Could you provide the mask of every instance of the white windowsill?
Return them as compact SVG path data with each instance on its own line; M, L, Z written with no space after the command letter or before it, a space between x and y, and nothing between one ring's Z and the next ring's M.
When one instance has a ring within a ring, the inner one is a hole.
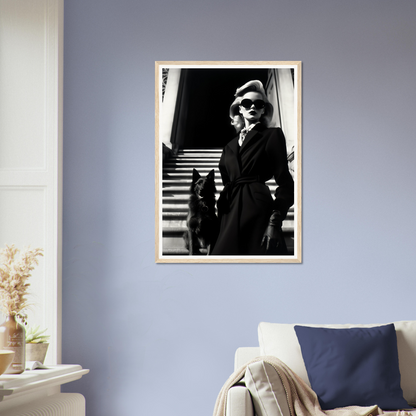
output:
M4 374L0 376L0 412L4 409L9 408L12 401L18 400L19 404L55 394L60 392L60 385L80 379L84 375L88 373L89 369L84 369L79 365L53 365L45 369L27 370L21 374Z

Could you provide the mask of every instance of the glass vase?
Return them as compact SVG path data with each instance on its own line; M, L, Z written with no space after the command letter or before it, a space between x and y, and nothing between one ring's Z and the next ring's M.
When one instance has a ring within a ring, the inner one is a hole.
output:
M6 350L10 350L15 352L14 358L8 369L4 374L19 374L25 371L25 331L24 326L18 323L15 315L9 315L6 319L0 326L0 348Z

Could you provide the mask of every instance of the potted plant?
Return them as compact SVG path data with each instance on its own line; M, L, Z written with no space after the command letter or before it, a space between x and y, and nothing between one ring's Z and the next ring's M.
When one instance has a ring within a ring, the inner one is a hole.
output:
M39 248L35 249L28 248L19 254L20 250L13 245L6 245L6 248L0 250L0 307L6 316L6 321L0 325L0 349L10 350L15 352L13 360L9 368L7 369L6 374L21 374L25 369L25 328L18 321L26 324L26 315L24 312L29 305L27 298L29 285L28 280L34 268L38 263L37 256L43 256L43 250Z
M26 361L37 361L43 364L45 359L49 344L48 342L50 337L49 335L44 335L46 329L41 331L39 326L26 330Z

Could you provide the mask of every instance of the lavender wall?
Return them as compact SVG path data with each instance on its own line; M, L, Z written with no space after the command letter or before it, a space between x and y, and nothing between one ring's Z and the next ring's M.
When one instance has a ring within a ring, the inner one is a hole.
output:
M416 81L416 3L412 0L352 0L348 1L320 0L201 1L66 0L65 4L64 179L63 357L65 363L78 363L92 371L81 380L70 384L64 390L82 392L87 400L87 416L151 415L156 416L211 415L218 390L232 370L234 349L257 344L257 322L364 323L414 319L414 295L416 288L414 261L416 228L414 179L416 171L415 111ZM303 68L303 263L299 265L155 265L154 258L154 64L155 60L302 60Z

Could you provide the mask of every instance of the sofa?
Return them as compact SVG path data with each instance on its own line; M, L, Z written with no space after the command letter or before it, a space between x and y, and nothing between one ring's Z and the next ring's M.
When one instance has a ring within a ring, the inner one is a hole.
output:
M329 325L303 324L285 324L261 322L258 327L259 347L241 347L236 350L234 361L234 370L245 368L244 376L226 392L225 416L291 416L286 392L278 376L264 370L258 357L277 357L304 381L317 394L323 410L347 406L365 406L376 405L386 411L397 409L407 409L416 416L416 411L411 410L416 404L416 321L400 321L387 324L351 324ZM327 400L328 394L333 396Z

